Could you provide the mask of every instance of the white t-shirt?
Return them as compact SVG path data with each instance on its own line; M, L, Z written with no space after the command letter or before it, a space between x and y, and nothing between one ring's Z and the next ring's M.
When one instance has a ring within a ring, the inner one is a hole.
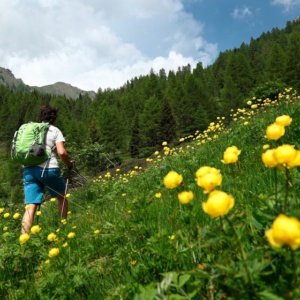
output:
M55 147L57 142L65 142L65 139L61 131L56 127L52 125L50 125L46 136L46 150L49 154L51 151L51 155L50 160L48 160L39 165L40 167L53 168L57 168L59 167L55 152Z

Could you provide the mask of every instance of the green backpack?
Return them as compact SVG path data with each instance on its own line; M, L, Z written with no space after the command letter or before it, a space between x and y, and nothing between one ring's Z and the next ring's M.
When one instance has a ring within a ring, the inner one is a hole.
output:
M49 127L49 123L45 122L39 123L34 122L30 122L20 126L20 128L15 132L12 143L12 150L11 152L12 156L12 160L17 162L23 165L28 166L38 165L46 161L49 157L51 153L46 152L46 137Z

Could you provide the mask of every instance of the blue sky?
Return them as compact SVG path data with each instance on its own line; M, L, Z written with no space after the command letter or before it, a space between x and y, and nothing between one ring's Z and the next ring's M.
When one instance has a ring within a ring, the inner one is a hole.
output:
M0 66L11 70L16 78L21 78L25 84L33 86L42 86L61 81L86 90L94 90L110 88L118 88L134 77L149 74L151 69L158 73L160 69L176 71L180 67L189 64L194 68L199 61L205 66L213 63L221 51L240 46L242 42L249 44L251 37L257 38L264 32L270 31L275 27L281 29L285 27L287 21L293 21L300 13L300 0L99 0L0 0Z
M209 43L218 43L218 50L223 51L239 46L244 42L249 44L251 37L258 38L264 32L270 31L275 27L281 29L285 27L287 21L293 20L300 15L300 1L284 0L273 1L269 0L224 0L192 1L183 1L185 4L186 11L192 14L194 18L198 20L204 24L203 36Z

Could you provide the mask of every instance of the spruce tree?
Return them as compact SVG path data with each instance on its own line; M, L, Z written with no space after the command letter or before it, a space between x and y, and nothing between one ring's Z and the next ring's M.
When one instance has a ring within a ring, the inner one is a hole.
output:
M159 131L159 144L160 144L165 141L170 142L174 140L176 136L176 131L177 125L174 113L169 100L167 96L165 95L163 99L161 114L161 120L160 118L158 133Z

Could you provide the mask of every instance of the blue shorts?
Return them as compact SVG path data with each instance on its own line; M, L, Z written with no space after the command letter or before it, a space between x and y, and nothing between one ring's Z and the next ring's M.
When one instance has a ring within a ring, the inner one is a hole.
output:
M25 167L23 170L23 177L25 200L25 204L41 204L44 193L45 188L47 188L49 192L52 197L56 197L59 195L64 195L66 186L63 178L60 172L60 168L46 168L45 171L43 167L33 166L31 167ZM41 176L43 172L43 177Z

